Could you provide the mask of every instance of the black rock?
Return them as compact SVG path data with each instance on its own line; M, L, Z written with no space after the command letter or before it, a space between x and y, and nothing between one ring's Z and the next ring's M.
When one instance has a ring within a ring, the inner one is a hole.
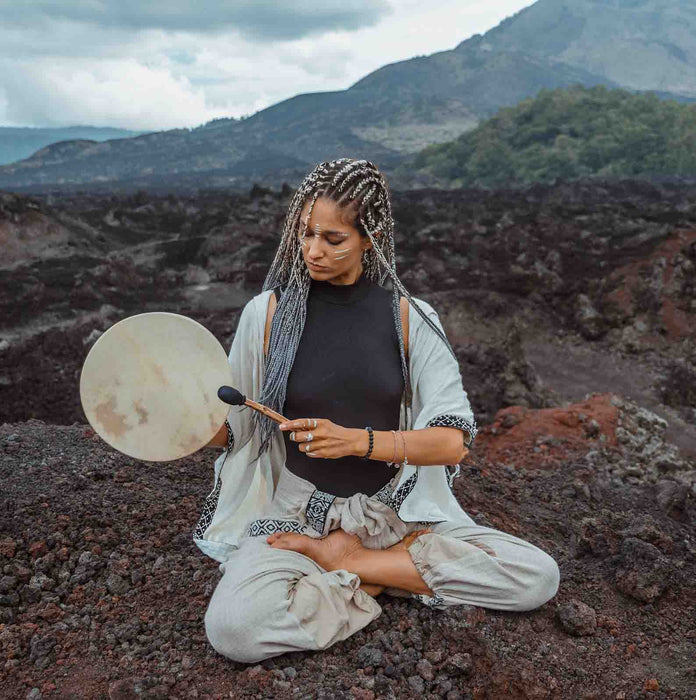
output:
M358 663L361 667L370 666L377 667L385 665L382 651L371 646L365 645L358 650L357 659L358 657Z
M557 611L557 616L564 630L568 633L574 636L579 636L594 635L597 625L595 610L590 607L581 601L573 600L560 606Z

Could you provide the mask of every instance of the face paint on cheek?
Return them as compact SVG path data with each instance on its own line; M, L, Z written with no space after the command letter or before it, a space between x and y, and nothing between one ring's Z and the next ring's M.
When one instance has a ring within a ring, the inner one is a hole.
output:
M344 248L346 249L341 249L336 251L334 257L334 259L339 260L344 258L348 256L352 252L352 248Z

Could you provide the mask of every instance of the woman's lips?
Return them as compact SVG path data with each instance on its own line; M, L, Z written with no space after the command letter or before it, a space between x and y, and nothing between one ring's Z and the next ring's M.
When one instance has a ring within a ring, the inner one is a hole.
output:
M325 270L328 269L324 266L315 265L315 264L309 262L307 263L310 268L316 270Z

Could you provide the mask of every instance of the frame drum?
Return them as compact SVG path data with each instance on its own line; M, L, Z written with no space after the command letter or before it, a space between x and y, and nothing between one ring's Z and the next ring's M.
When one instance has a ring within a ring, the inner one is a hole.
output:
M85 360L80 379L80 395L83 409L91 426L108 444L128 456L147 461L170 461L192 454L210 442L224 423L230 408L217 397L217 388L231 382L231 372L226 354L220 343L204 326L185 316L164 312L152 312L129 317L115 324L98 339Z

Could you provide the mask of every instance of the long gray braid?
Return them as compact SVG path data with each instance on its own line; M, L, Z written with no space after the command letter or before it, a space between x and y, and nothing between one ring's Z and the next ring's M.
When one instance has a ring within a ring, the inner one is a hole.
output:
M278 249L263 285L263 291L284 287L272 320L263 387L258 401L282 414L288 379L306 320L306 303L312 279L302 257L301 237L307 229L300 221L302 208L309 201L308 221L315 203L320 196L329 198L339 205L356 209L356 228L369 237L373 247L363 252L363 275L381 286L390 277L393 285L392 305L399 342L402 370L404 378L406 406L410 409L412 397L410 374L405 353L400 308L400 296L405 296L409 303L455 355L446 337L418 306L397 276L394 243L394 226L389 191L384 177L374 164L368 161L344 158L320 163L304 180L291 200ZM254 431L258 430L261 439L260 456L268 447L276 424L258 412L253 412Z

